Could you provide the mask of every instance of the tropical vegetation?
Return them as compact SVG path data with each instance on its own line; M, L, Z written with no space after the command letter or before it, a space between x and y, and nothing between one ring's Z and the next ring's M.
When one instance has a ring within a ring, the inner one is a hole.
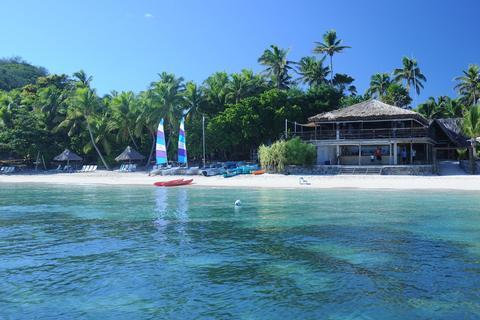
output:
M271 146L261 145L259 148L258 158L261 166L271 172L276 172L278 173L283 172L287 165L291 165L310 166L314 164L316 159L316 148L314 145L303 142L297 137L289 140L279 140L270 145Z
M33 66L20 58L0 59L0 158L33 161L40 152L48 160L66 148L83 155L86 161L95 161L109 169L114 163L114 159L128 144L144 154L150 164L154 154L156 128L160 119L164 117L168 151L171 156L176 152L178 126L181 118L186 117L187 147L192 162L202 160L202 124L204 120L208 160L249 159L260 145L269 146L279 139L285 139L285 119L304 124L309 116L373 98L405 108L411 108L411 90L418 94L427 81L415 59L403 57L402 66L389 73L376 73L372 75L370 85L364 94L359 94L352 75L334 72L333 57L348 49L333 29L324 34L322 42L315 43L313 49L315 56L305 56L296 61L291 60L287 49L272 45L259 55L258 62L265 69L259 74L245 68L237 73L215 72L201 83L192 82L174 74L163 72L141 92L123 91L99 95L92 85L93 77L81 70L70 76L62 74L48 74L45 68ZM471 64L457 79L458 98L432 97L418 106L418 111L430 119L445 117L465 117L480 98L479 67ZM295 146L299 142L288 142ZM295 163L309 163L303 160Z

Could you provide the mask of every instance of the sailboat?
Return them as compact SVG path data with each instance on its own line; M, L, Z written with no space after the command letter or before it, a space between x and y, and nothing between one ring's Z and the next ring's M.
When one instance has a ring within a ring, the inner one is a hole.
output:
M157 131L156 140L156 168L150 172L150 175L157 175L162 173L162 171L166 170L166 166L168 161L167 158L166 145L165 141L164 126L164 119L162 118L159 123Z
M182 166L178 172L179 173L189 175L195 175L199 174L199 167L188 167L188 162L186 146L185 123L185 119L183 116L180 123L178 143L178 163Z

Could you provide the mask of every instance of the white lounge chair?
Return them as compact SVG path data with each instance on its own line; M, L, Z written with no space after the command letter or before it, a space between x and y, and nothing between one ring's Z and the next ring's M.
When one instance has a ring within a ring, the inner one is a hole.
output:
M93 165L91 170L92 172L96 171L98 166L97 165Z
M311 183L306 179L302 177L300 177L299 180L299 184L302 185L310 185Z

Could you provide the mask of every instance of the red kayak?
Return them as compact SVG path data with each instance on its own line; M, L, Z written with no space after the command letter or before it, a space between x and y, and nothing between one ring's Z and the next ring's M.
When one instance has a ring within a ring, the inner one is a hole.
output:
M185 180L182 179L181 181L170 181L165 183L164 186L167 187L179 186L188 185L192 183L193 181L193 179Z
M154 185L159 187L164 186L165 186L166 183L176 183L182 181L184 181L184 179L175 179L177 180L163 181L155 182Z

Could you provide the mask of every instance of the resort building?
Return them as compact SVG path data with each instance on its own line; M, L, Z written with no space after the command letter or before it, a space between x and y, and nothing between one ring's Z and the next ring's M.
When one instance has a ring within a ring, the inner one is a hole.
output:
M467 140L460 133L457 119L441 119L430 122L419 113L387 104L377 100L372 99L351 106L320 114L310 117L308 123L300 126L300 131L295 130L295 134L315 145L317 149L317 164L328 166L409 166L418 165L430 167L430 171L435 171L436 162L440 159L456 159L456 149L468 147Z

